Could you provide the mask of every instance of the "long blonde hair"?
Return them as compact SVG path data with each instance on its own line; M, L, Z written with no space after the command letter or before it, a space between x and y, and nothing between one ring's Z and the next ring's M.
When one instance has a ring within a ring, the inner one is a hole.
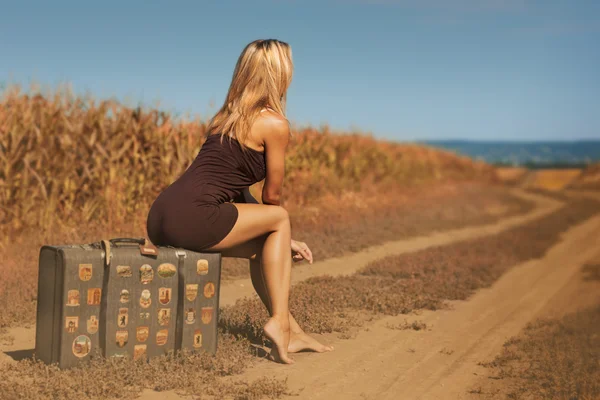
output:
M210 121L207 128L207 135L217 132L222 133L221 144L224 136L233 137L242 145L242 150L247 151L245 143L253 123L263 108L268 107L285 117L286 101L287 90L291 82L293 73L293 65L291 48L288 43L274 39L256 40L248 44L241 53L236 64L232 79L224 104Z

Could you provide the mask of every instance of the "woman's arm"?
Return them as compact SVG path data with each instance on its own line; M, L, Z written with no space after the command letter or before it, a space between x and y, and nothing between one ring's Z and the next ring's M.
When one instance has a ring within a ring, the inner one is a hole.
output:
M288 121L282 117L275 119L270 119L268 128L263 136L266 160L266 178L262 193L262 200L264 204L275 205L280 205L285 169L285 151L289 141L290 132Z

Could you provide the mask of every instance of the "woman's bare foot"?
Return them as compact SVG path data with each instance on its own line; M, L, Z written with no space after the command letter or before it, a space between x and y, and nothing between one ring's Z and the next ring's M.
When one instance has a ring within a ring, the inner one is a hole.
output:
M289 322L286 327L278 319L271 317L263 328L265 336L272 342L272 346L269 358L276 362L288 364L293 364L295 361L287 356L290 339L290 335Z
M329 346L322 344L315 339L303 332L298 333L293 331L290 336L290 341L288 347L288 353L295 353L304 350L309 350L321 353L331 351L334 349L333 346Z

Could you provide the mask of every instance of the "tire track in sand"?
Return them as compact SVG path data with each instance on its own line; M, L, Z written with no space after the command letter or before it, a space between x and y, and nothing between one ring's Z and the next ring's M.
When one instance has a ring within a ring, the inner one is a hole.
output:
M454 309L425 312L418 316L408 318L422 320L432 329L422 332L391 330L385 325L401 323L408 316L386 317L377 320L366 330L361 330L354 339L342 340L326 334L327 342L335 345L335 352L320 354L308 353L293 355L297 362L289 367L262 360L252 369L235 378L253 380L261 376L271 376L282 379L286 378L295 399L459 399L468 398L467 389L481 376L488 372L476 363L490 359L501 350L503 343L510 337L517 334L550 302L569 301L568 297L560 300L563 287L571 282L586 262L600 255L600 216L595 216L566 231L561 241L550 249L544 257L517 265L509 270L489 288L479 290L467 300L450 302Z
M292 271L292 284L302 281L314 276L325 275L338 276L352 274L364 267L369 263L383 257L418 251L430 247L450 244L456 242L499 233L515 226L521 225L550 213L561 207L564 203L541 195L526 192L520 189L514 189L510 192L516 196L535 203L535 208L528 213L507 218L491 224L441 231L433 233L428 235L388 242L368 248L360 252L315 262L311 265L302 265L294 267ZM222 283L220 293L220 306L235 304L236 300L256 294L249 278L245 278Z

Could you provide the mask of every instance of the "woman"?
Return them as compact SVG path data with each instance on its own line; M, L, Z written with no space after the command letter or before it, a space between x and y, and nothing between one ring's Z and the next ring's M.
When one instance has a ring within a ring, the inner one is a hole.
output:
M147 221L148 236L155 245L169 245L197 251L218 251L225 257L249 258L253 285L271 315L264 327L265 336L272 342L271 358L275 361L288 364L294 362L287 354L302 350L329 351L334 348L320 343L303 332L289 311L288 304L292 258L297 261L305 259L313 263L312 252L305 243L292 240L289 213L280 205L284 173L284 157L291 133L285 114L286 93L292 79L293 67L290 46L284 42L272 39L253 41L245 47L237 62L230 87L224 105L209 122L207 138L192 164L181 176L159 195L151 207ZM261 205L250 195L249 186L264 179Z

